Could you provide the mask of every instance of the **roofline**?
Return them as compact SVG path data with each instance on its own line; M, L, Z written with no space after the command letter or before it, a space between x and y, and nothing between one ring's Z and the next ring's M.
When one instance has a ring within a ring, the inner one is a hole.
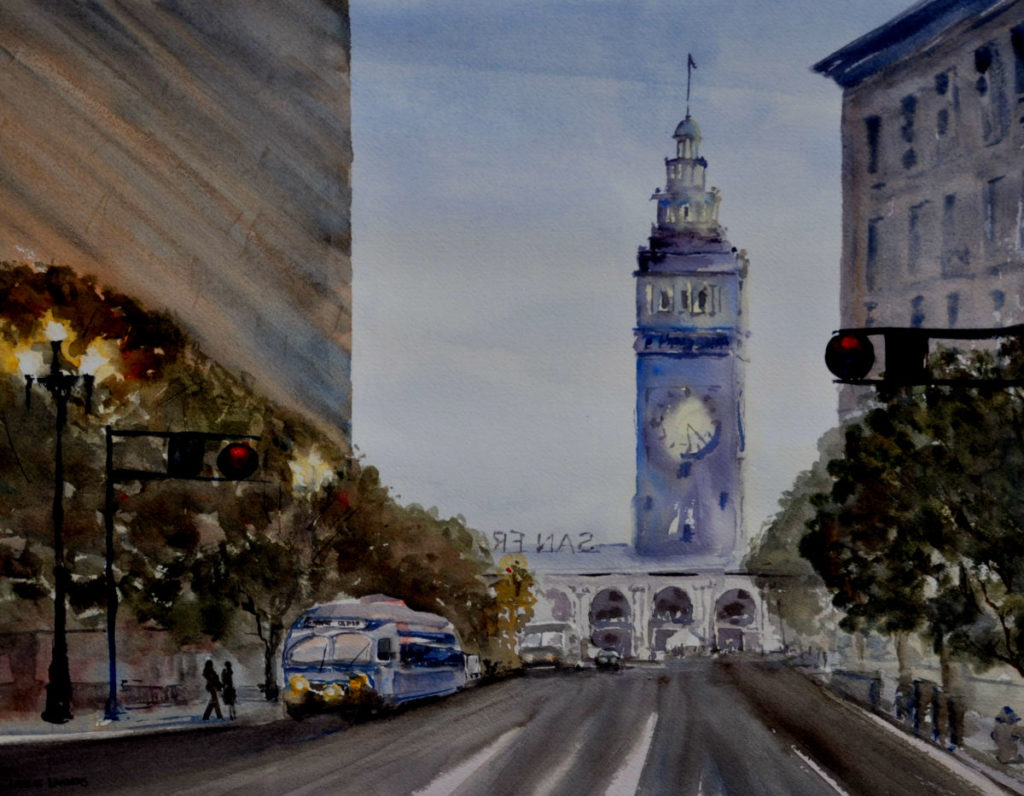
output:
M911 50L922 48L953 26L1007 0L921 0L901 14L850 43L813 65L812 70L831 78L844 89L857 85L867 78L898 61Z

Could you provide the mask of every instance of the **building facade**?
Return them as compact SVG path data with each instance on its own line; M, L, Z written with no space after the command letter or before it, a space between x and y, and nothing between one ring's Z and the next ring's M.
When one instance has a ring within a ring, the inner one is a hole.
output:
M841 326L846 327L881 326L954 328L995 327L1024 322L1024 168L1018 155L1024 145L1024 4L1018 0L935 0L918 5L824 59L814 67L843 88L842 123L843 241L841 267ZM846 391L844 409L849 409L854 393Z
M351 207L350 40L347 0L177 0L165 3L45 3L11 0L0 4L0 45L7 59L0 73L0 205L0 260L62 264L175 317L211 357L231 370L247 372L258 391L314 420L343 445L349 440L351 413Z
M655 192L656 216L647 245L639 249L635 281L637 320L635 330L637 467L633 545L594 545L587 536L538 536L535 545L522 534L495 534L495 552L515 556L536 578L536 621L570 622L584 645L584 658L601 649L615 649L626 658L648 660L721 650L760 650L775 647L774 634L766 624L764 599L739 565L746 548L742 517L743 489L744 280L747 268L746 256L729 243L717 218L722 195L706 186L707 160L700 154L701 131L689 112L674 131L674 155L665 159L666 187Z

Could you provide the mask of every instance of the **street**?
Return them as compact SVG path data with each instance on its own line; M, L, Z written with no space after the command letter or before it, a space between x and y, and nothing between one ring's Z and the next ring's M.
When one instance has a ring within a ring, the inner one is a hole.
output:
M955 773L945 766L941 751L929 755L854 708L828 696L804 676L784 667L736 658L717 661L698 659L667 667L637 667L614 673L589 669L579 672L539 671L355 725L330 716L258 726L236 726L105 741L10 746L0 749L0 789L7 793L214 794L312 794L572 796L576 794L691 794L740 796L966 794L1001 792L972 772Z

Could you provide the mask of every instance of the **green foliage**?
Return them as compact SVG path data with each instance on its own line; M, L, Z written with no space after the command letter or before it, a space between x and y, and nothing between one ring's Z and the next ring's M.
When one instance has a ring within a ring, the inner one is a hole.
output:
M830 481L826 466L827 461L841 450L841 440L837 431L831 431L818 442L821 459L796 477L793 488L785 493L779 502L779 511L773 516L745 559L745 569L754 574L755 580L779 620L784 644L791 645L801 641L803 646L826 646L827 640L823 634L826 624L824 617L828 599L823 582L807 559L799 554L799 543L806 531L806 523L814 517L814 509L810 502L811 497L829 487Z
M811 499L816 509L800 548L833 593L833 604L844 611L843 627L850 630L876 630L893 634L922 631L940 653L951 651L984 666L1001 661L1024 673L1024 548L1020 543L1024 522L1024 432L1020 388L972 387L915 387L894 391L845 431L844 455L828 463L832 487ZM947 372L1019 376L1021 353L1014 344L998 353L978 352L965 356L944 352L939 365Z

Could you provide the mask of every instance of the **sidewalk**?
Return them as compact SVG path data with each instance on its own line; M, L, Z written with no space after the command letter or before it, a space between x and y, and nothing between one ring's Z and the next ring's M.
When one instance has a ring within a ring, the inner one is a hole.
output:
M955 748L946 748L927 739L924 727L918 735L911 724L902 722L886 711L875 709L849 693L845 693L830 682L830 673L823 670L809 670L799 666L794 668L819 684L825 693L866 714L880 726L900 735L920 749L922 753L942 764L944 759L952 758L1009 793L1024 795L1024 771L1018 766L1012 766L1001 763L995 758L995 744L989 740L988 725L985 719L972 711L969 717L974 729L964 740L963 746Z
M62 725L49 724L38 717L16 718L0 721L0 745L27 743L97 740L129 736L135 734L218 728L224 729L229 726L261 724L272 722L285 717L283 704L258 700L241 700L237 706L237 719L233 721L226 718L226 707L222 706L225 719L213 718L204 722L202 718L205 702L189 705L167 705L127 709L117 721L106 721L102 709L78 712L72 721Z

